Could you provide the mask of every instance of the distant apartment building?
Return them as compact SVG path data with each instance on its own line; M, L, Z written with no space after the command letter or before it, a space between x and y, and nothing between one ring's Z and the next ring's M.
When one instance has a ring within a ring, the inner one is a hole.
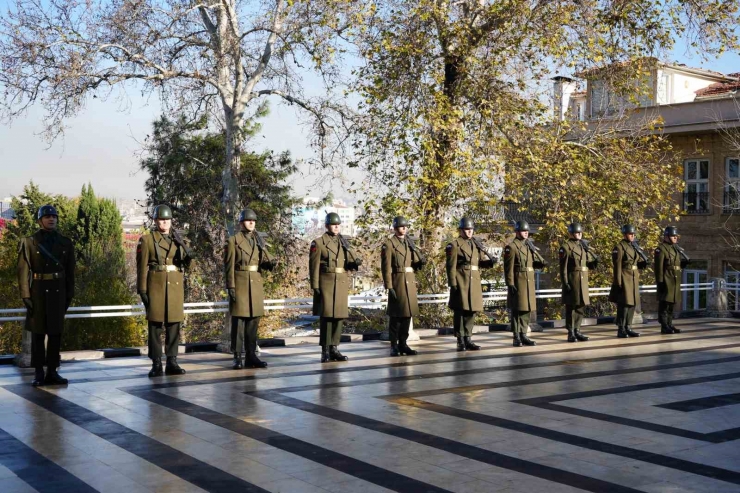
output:
M737 243L740 226L740 148L731 141L740 140L740 73L727 74L654 61L648 81L649 92L629 102L615 95L595 70L581 75L586 81L565 77L555 77L553 91L553 109L557 117L587 122L619 115L635 123L659 117L663 123L656 131L668 138L682 163L684 191L673 198L684 210L678 225L682 244L693 261L683 273L683 283L697 284L719 276L733 283L740 282L740 247ZM682 310L697 310L706 307L706 291L696 290L684 292ZM740 310L740 293L733 293L731 301L733 310Z
M325 218L328 213L335 212L340 216L342 223L341 231L343 235L354 236L357 232L357 228L355 224L355 208L340 200L335 201L329 205L319 205L319 199L314 197L306 197L301 205L294 207L292 213L293 217L292 222L294 233L299 236L306 237L320 236L325 230Z

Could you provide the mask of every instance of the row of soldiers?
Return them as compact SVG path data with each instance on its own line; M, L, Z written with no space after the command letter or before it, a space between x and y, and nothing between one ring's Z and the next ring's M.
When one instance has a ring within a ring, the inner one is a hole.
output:
M39 231L21 241L18 256L18 280L21 298L26 308L26 329L32 332L32 365L35 369L34 386L67 383L58 373L64 317L74 295L75 256L73 242L57 232L58 213L52 205L44 205L37 212ZM172 226L172 210L162 204L154 209L154 230L140 238L137 247L137 291L146 310L148 325L148 353L152 363L149 377L186 374L177 361L181 325L184 319L184 273L196 257L188 244ZM273 270L276 265L256 227L257 213L247 208L239 216L240 231L228 238L223 261L231 318L231 347L234 357L233 369L268 367L256 355L259 320L264 314L263 272ZM325 216L326 233L311 242L309 260L310 284L313 291L313 313L320 318L321 362L348 360L338 349L344 320L348 317L349 272L358 270L363 263L340 233L342 219L334 212ZM419 314L415 273L428 262L408 235L409 221L399 215L393 221L394 235L386 239L380 251L383 282L387 292L391 356L418 354L407 344L412 318ZM446 269L458 351L480 350L472 340L474 317L483 307L480 269L493 267L497 260L474 234L474 222L465 216L459 223L459 237L446 245ZM536 310L535 271L546 266L545 259L529 237L529 225L523 221L515 223L515 239L504 248L504 267L514 346L536 344L526 336L531 312ZM568 227L570 239L559 249L560 271L569 342L589 340L580 330L585 308L589 303L588 274L600 261L582 237L583 227L575 222ZM639 271L647 266L647 257L635 241L635 227L627 225L622 228L624 238L613 250L614 279L609 299L617 304L618 337L638 337L631 327L634 310L639 301ZM665 230L664 242L655 250L655 272L658 285L661 332L665 334L681 332L672 325L673 307L680 295L681 270L690 259L677 244L678 232L672 225ZM162 336L167 364L162 366Z

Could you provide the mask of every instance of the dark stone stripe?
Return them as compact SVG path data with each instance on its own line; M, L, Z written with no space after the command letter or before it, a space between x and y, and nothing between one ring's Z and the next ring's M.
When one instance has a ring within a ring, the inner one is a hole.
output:
M265 489L261 488L166 445L117 423L83 407L50 393L24 385L6 386L5 389L57 415L111 443L207 491L215 493L232 493L236 491L244 492L267 493Z
M270 391L250 393L250 395L289 407L399 438L448 452L452 454L531 476L597 493L635 493L639 490L594 478L494 452L433 435L365 417L299 400Z
M129 392L135 396L226 429L339 471L363 480L397 492L444 492L449 491L399 474L310 443L212 410L154 391Z
M585 398L655 389L659 389L678 386L720 381L740 378L740 372L726 374L692 378L672 381L641 384L610 389L603 389L512 401L517 403L578 416L599 420L671 435L714 443L720 443L740 439L740 428L733 428L725 430L707 433L702 433L664 425L633 419L628 417L618 416L557 404L554 402ZM716 364L739 360L740 357L713 360L709 363Z
M400 405L423 409L433 412L488 425L515 431L604 453L620 456L695 474L736 484L740 484L740 473L733 471L649 452L557 431L507 419L459 409L410 398L387 396L385 400Z
M740 393L735 393L688 400L656 405L658 407L684 412L692 412L711 409L726 406L740 404Z
M55 493L64 492L87 493L96 493L96 490L63 468L26 445L0 428L0 463L13 472L17 476L40 493Z

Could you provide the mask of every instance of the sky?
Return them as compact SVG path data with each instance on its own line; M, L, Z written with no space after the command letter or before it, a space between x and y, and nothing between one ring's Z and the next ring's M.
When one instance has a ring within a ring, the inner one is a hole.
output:
M160 114L160 106L156 94L144 100L135 90L131 90L125 103L112 97L110 101L90 100L85 110L77 117L68 121L65 135L50 145L38 135L41 130L44 114L42 108L34 108L24 117L7 126L0 123L0 199L21 193L23 186L33 179L45 192L70 196L78 195L83 184L90 182L98 195L116 199L144 199L143 185L147 176L138 169L139 151L152 123ZM271 105L271 114L262 121L262 132L254 140L255 150L269 149L279 152L287 150L297 159L313 157L313 152L308 143L308 130L299 124L296 110L276 102ZM706 61L697 56L687 57L685 45L679 43L667 60L726 73L740 72L740 55L732 52L718 59ZM312 194L319 195L321 191L308 188L314 181L305 177L310 171L304 167L302 176L297 176L292 183L295 193L301 196ZM339 198L352 199L340 191L334 195ZM4 10L7 0L0 0L0 11Z

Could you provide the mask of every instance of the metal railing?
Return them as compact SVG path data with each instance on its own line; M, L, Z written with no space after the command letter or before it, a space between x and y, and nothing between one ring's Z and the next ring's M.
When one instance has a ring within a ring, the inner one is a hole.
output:
M740 190L734 189L725 190L723 196L723 213L727 214L740 212Z
M709 212L709 192L687 192L683 194L683 210L688 214L703 214Z
M146 313L142 304L134 305L93 306L85 307L70 307L65 318L72 319L131 316L145 316ZM312 307L313 298L265 299L265 310L308 309ZM216 302L201 302L184 304L186 314L210 313L227 313L229 304L226 300ZM384 308L387 303L387 295L370 295L368 296L349 296L348 303L351 308ZM446 304L449 300L449 293L423 294L418 295L418 304ZM507 297L507 290L499 290L483 293L483 302L505 301ZM681 291L692 291L711 290L714 286L712 282L703 283L681 284ZM537 299L559 298L562 292L560 288L536 290ZM589 296L608 296L611 287L593 287L589 289ZM17 308L13 309L0 309L0 315L19 314L25 314L26 308ZM21 316L0 316L0 322L25 321L25 315ZM658 292L656 285L645 285L640 287L640 293L646 294ZM727 289L736 289L740 284L727 284Z

